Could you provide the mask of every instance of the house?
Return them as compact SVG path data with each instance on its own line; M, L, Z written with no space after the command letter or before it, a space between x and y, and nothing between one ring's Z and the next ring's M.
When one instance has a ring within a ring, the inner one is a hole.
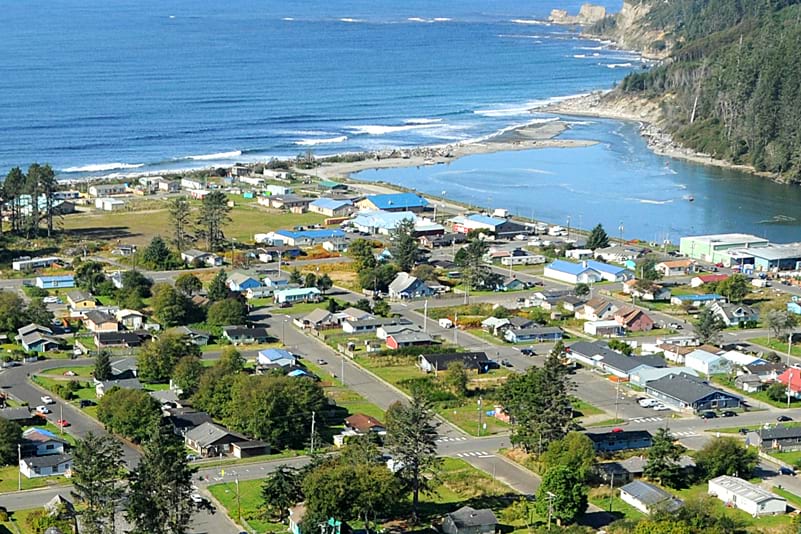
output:
M266 328L260 327L232 326L223 327L223 337L235 345L244 344L266 343L270 337Z
M654 266L655 271L664 277L679 276L690 274L695 272L695 262L691 259L682 259L680 260L676 260L660 262Z
M664 512L674 512L683 505L683 501L675 497L670 493L656 486L639 480L635 480L620 488L620 499L638 510L646 514L650 514L657 511Z
M234 292L243 292L252 288L257 288L262 285L260 280L252 276L238 272L233 272L229 274L226 282L229 289Z
M288 525L289 523L288 531L292 534L303 534L301 528L306 512L306 508L305 503L300 503L288 509Z
M756 323L759 318L758 312L749 306L742 304L737 304L714 302L710 306L715 315L722 320L726 326L743 325L747 323Z
M687 355L695 350L695 347L689 346L681 346L670 344L660 344L655 347L662 352L666 360L679 364L683 364Z
M515 277L506 277L496 286L496 290L501 291L517 291L526 289L528 286L528 284Z
M681 306L688 305L696 308L713 303L726 301L724 297L718 294L686 294L684 295L673 295L670 301L672 305Z
M500 262L503 266L526 265L539 265L547 262L547 258L542 255L534 255L520 249L513 250L510 256L501 257Z
M635 260L642 255L642 250L637 248L623 245L612 245L605 248L595 250L593 255L597 258L600 258L606 261L618 263L623 263Z
M20 459L19 466L20 471L27 479L58 475L65 475L70 471L72 463L70 454L53 454L42 456L34 456Z
M194 329L184 326L180 326L173 329L173 331L188 337L193 343L200 346L204 346L208 344L210 339L210 334L206 332Z
M508 318L498 318L491 316L482 321L481 324L482 329L495 335L499 335L499 334L503 328L508 326L511 324Z
M26 407L18 407L8 408L9 407L0 409L0 418L15 422L21 426L28 426L42 423L42 418L36 413L31 411Z
M101 332L116 332L119 328L116 318L107 312L96 310L89 310L84 313L83 323L89 331L94 333Z
M304 247L311 247L332 239L344 239L348 236L341 230L337 229L318 229L316 230L304 230L300 231L280 230L273 232L267 234L267 242L277 246Z
M579 306L575 313L576 319L591 321L598 321L612 318L614 313L618 310L617 306L603 298L598 297L594 297L582 305Z
M694 350L685 356L684 364L704 375L709 376L715 374L727 373L731 367L730 362L722 357L699 348Z
M212 418L208 413L188 408L183 407L179 408L165 408L164 411L169 422L173 427L174 432L178 435L182 436L190 430L207 422L213 422Z
M257 365L275 365L283 367L289 366L293 366L297 364L297 358L289 351L282 349L265 349L258 352L257 359Z
M231 431L220 425L209 422L205 422L186 432L184 436L186 446L197 453L202 457L210 457L219 456L231 452L231 444L238 442L247 441L247 437Z
M571 284L576 284L580 283L589 284L600 282L603 278L602 274L596 270L588 267L587 262L578 263L574 263L561 260L556 260L545 267L543 276Z
M308 328L316 330L321 330L338 327L339 325L339 320L333 313L321 308L316 308L306 315L302 317L294 319L294 323L301 328Z
M181 252L181 258L187 265L204 265L210 267L221 266L223 263L223 258L213 253L205 252L195 249L191 249Z
M722 410L740 408L741 398L737 396L711 386L699 378L683 373L667 375L659 379L647 382L645 386L646 393L650 396L655 398L670 408L679 411L687 411L696 412L708 410Z
M642 365L633 369L629 374L630 383L644 388L648 382L659 379L667 375L685 373L692 376L697 376L696 371L687 367L654 367L647 365Z
M651 284L649 287L645 288L638 287L638 281L633 279L623 282L623 293L644 301L668 301L671 299L672 293L670 289L658 284Z
M596 452L614 452L626 450L642 449L651 447L652 443L652 436L650 432L643 430L625 430L620 432L587 432L586 435L593 442Z
M801 398L801 370L792 367L787 369L778 376L776 380L786 386L791 396L795 398Z
M38 456L43 456L57 454L64 454L67 441L57 436L48 430L34 427L23 431L20 452L23 457Z
M116 246L112 251L112 255L117 255L125 257L129 257L133 255L137 250L137 246L133 244L120 244Z
M88 192L91 197L102 197L112 195L124 194L126 192L126 188L125 184L97 184L89 187Z
M700 275L693 277L690 281L690 285L692 288L696 288L700 287L705 284L710 283L717 283L727 279L730 276L726 274L708 274L704 275Z
M326 198L322 197L315 200L309 204L309 211L322 214L328 217L341 217L350 214L354 209L352 201L348 199L340 199Z
M446 514L443 520L441 529L444 534L494 534L496 530L498 522L496 517L491 509L475 509L468 506L464 506L453 512Z
M338 315L344 320L349 320L356 321L364 319L371 319L375 317L368 311L357 308L351 306L339 312L338 311Z
M107 211L117 211L121 209L125 206L125 202L121 199L109 198L96 198L95 201L95 208L100 210Z
M249 288L244 291L245 299L249 300L267 298L273 297L274 293L274 288L270 287L261 286L257 287Z
M265 188L266 192L270 195L274 195L279 196L292 194L294 190L290 187L278 184L268 184Z
M64 275L62 276L40 276L35 279L35 286L44 289L50 289L73 288L75 287L74 275Z
M144 389L138 378L126 378L124 379L116 379L105 381L97 381L95 385L95 394L98 399L102 397L113 388L129 389L140 390Z
M590 335L598 337L621 337L626 335L626 328L613 319L609 320L587 321L583 326L584 332Z
M460 362L468 370L475 370L479 374L485 373L489 370L491 363L485 352L466 352L462 353L445 353L421 354L419 358L419 367L426 373L443 371L448 369L449 365L454 362Z
M434 343L433 338L425 332L406 331L391 335L386 338L386 344L387 348L394 350L407 347L415 346L430 345Z
M460 233L446 233L448 234L436 235L424 235L419 238L420 243L423 247L433 249L465 243L467 239L466 234Z
M313 199L293 194L278 195L273 195L268 197L270 206L277 209L284 209L296 213L304 213Z
M630 269L593 260L586 260L581 264L584 264L589 268L594 270L600 273L603 280L614 282L624 282L633 278L634 278L634 273Z
M94 336L94 341L97 348L124 347L129 348L142 346L141 345L143 341L141 336L134 332L97 332Z
M400 272L390 284L388 290L390 299L400 299L398 300L426 297L432 295L433 291L424 281L405 272Z
M647 463L647 456L642 455L632 456L623 460L598 463L594 469L595 473L605 482L624 485L633 480L642 477ZM679 459L676 463L684 473L689 475L696 466L694 459L686 455L681 455Z
M343 192L348 190L348 185L331 180L323 179L318 182L318 186L322 189L337 192Z
M428 209L429 205L428 201L414 193L394 193L390 194L384 194L370 195L355 203L359 209L372 210L397 211L410 211L416 213L422 212Z
M593 258L593 251L590 249L572 249L565 251L565 257L572 260L579 261Z
M628 308L620 309L614 313L614 320L629 331L637 332L644 331L651 331L654 327L654 322L648 314L637 308L630 307Z
M772 382L777 380L779 375L780 375L786 370L786 366L781 363L771 363L758 361L751 364L743 365L740 372L744 374L751 374L759 377L762 382Z
M746 445L758 447L762 450L768 452L774 451L779 452L788 452L801 450L801 427L779 425L769 428L759 427L759 429L748 432L746 436Z
M117 379L123 379L136 377L138 373L138 360L134 356L129 358L124 358L111 362L111 369L113 377Z
M510 343L533 342L558 341L562 339L563 335L562 329L558 327L532 327L521 329L508 329L504 331L504 339Z
M373 433L382 434L386 432L385 426L378 420L368 415L361 413L356 413L344 419L345 427L360 434L364 434Z
M728 506L733 506L753 516L782 514L786 512L787 503L785 499L765 489L737 477L724 475L708 481L708 494L716 497Z
M67 304L74 310L81 310L92 309L96 307L95 298L90 293L80 290L67 292Z
M54 336L50 328L39 325L34 322L18 329L18 340L25 351L32 352L47 352L51 350L57 350L62 343L62 340Z
M26 256L24 257L17 258L12 261L12 270L19 271L31 271L37 269L50 267L63 262L61 258L53 256L46 257L32 258Z
M477 231L500 238L510 238L520 235L528 235L533 231L529 227L506 218L488 216L481 214L473 214L465 216L458 216L450 220L453 232L466 234L472 231Z
M386 341L391 336L396 336L404 334L419 332L423 331L422 327L407 320L398 323L384 324L376 328L376 337L381 340Z
M628 379L630 372L643 365L658 368L666 367L665 361L660 357L655 355L633 356L627 356L610 348L604 343L599 341L593 342L580 341L572 344L566 351L568 359L616 376L623 379Z
M129 330L138 330L143 327L144 319L144 315L136 310L126 309L117 311L116 315L116 320L124 327Z
M278 290L274 292L273 297L275 302L281 304L291 304L299 302L317 302L322 299L320 290L314 287L309 287L307 288L294 288Z
M348 241L344 239L332 239L332 240L323 241L322 248L329 252L346 252L348 249Z

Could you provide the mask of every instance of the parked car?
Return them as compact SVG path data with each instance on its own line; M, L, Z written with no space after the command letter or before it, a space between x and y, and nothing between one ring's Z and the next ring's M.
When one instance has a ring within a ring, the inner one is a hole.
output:
M670 409L665 405L662 403L656 403L658 404L654 405L652 409L655 411L666 411Z
M79 406L80 408L84 408L97 405L96 404L96 402L88 399L81 399L79 402Z
M701 418L706 419L712 419L717 417L716 413L712 411L705 411L700 414Z
M40 405L35 408L35 412L38 413L43 414L47 414L51 413L50 409L46 406L44 405Z
M326 360L322 359L319 359L315 362L319 365L325 365L327 364Z
M506 367L513 367L513 364L508 360L505 359L501 360L501 365L505 366Z
M537 354L536 353L533 348L522 348L518 350L520 350L521 354L528 356L532 356Z
M748 434L751 431L747 428L740 428L738 431L739 434L744 435Z
M779 415L776 420L779 422L785 422L792 421L792 418L788 416L784 415Z
M202 504L205 500L202 496L197 493L194 493L190 495L191 500L195 503L198 504Z
M186 458L188 461L194 461L198 459L196 455L194 454L188 454L187 453Z
M55 401L48 395L44 395L40 397L41 401L46 405L53 404L55 404Z
M63 302L62 301L59 297L55 296L47 296L49 297L44 297L42 301L45 304L60 304Z
M729 410L728 410L721 413L721 417L733 417L737 416L737 413L733 411Z
M62 428L68 427L72 424L67 421L68 420L62 419L60 419L56 421L57 426L58 426Z
M638 404L642 407L645 408L651 408L660 403L656 400L651 398L642 398L638 400Z

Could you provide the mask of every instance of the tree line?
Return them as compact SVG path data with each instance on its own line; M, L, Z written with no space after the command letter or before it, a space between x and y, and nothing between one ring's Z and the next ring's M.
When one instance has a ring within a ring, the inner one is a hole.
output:
M7 174L0 190L3 202L8 203L10 218L10 232L30 239L39 237L41 224L44 219L47 238L51 237L54 229L54 195L58 188L58 183L55 177L55 173L50 165L32 163L25 172L19 167L12 168ZM40 207L40 200L43 196L45 205ZM2 225L0 225L0 234L2 234Z

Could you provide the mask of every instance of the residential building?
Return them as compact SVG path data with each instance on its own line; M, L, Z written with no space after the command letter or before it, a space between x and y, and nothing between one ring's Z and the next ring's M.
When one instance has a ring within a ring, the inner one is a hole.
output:
M749 306L742 304L736 304L715 302L709 305L715 315L727 326L743 325L747 323L756 323L759 318L757 311Z
M126 378L122 379L116 379L104 381L96 381L95 386L95 393L97 398L100 399L113 388L140 390L144 389L138 378Z
M641 366L648 366L656 368L666 368L666 362L660 357L655 355L633 356L627 356L610 348L602 341L590 342L580 341L569 346L566 351L569 359L592 368L596 368L605 373L613 374L619 378L628 379L629 373Z
M116 311L116 320L124 327L128 330L140 330L143 326L144 320L144 316L142 313L135 310L127 309Z
M767 363L759 357L734 350L729 350L718 355L727 360L733 366L743 366L762 363Z
M342 329L344 333L353 334L375 332L378 334L378 331L385 327L396 327L398 326L409 327L413 325L412 321L402 317L382 318L376 318L371 315L360 319L354 319L350 317L343 319L342 324ZM382 339L386 339L386 331L377 337Z
M407 347L415 346L430 345L434 343L433 338L425 332L407 331L391 335L386 338L386 344L387 348L394 350Z
M792 367L787 369L778 376L776 380L786 386L790 395L796 399L801 398L801 370Z
M174 327L173 331L181 335L187 336L193 343L200 346L204 346L208 344L210 339L210 334L206 332L194 329L184 326Z
M288 525L289 523L288 531L292 534L303 534L301 527L305 516L306 510L305 503L300 503L288 509Z
M670 289L658 284L652 284L648 287L644 288L638 287L638 281L633 279L623 282L623 293L644 301L668 301L671 299L672 293Z
M378 420L371 416L360 413L356 413L344 419L345 427L359 434L366 434L370 433L383 434L386 432L385 426Z
M62 276L40 276L35 279L35 286L44 289L50 289L73 288L75 287L74 275L64 275Z
M65 475L70 471L72 463L70 454L52 454L42 456L34 456L20 459L19 466L20 472L28 479L48 476Z
M270 206L277 209L284 209L296 213L301 213L305 212L313 199L307 197L303 197L293 194L286 194L284 195L273 195L268 197ZM261 202L261 197L258 201Z
M181 252L181 259L187 264L191 265L198 264L210 267L221 266L223 263L223 258L213 253L206 252L195 249L190 249L185 251Z
M694 277L690 280L690 286L693 288L697 288L709 283L716 283L720 282L729 278L729 274L707 274L703 275L699 275Z
M566 251L565 252L565 257L572 260L577 261L585 260L594 258L592 249L571 249Z
M614 320L624 327L628 331L636 332L645 331L651 331L654 327L654 322L649 315L642 310L637 308L630 307L628 308L621 309L614 313Z
M107 211L116 211L120 210L125 207L125 203L122 199L108 198L97 198L95 201L95 208L100 210Z
M273 297L275 302L279 304L291 304L299 302L316 302L322 299L320 290L314 287L309 287L307 288L294 288L278 290L274 291Z
M741 398L737 396L711 386L699 378L684 373L667 375L659 379L647 382L645 386L646 393L674 410L696 412L708 410L721 410L739 408L741 403Z
M112 195L117 195L126 193L126 188L125 184L95 184L88 187L88 192L91 197L104 197Z
M50 328L39 325L34 322L18 329L18 340L24 350L31 352L47 352L53 350L57 350L62 343L61 339L54 336Z
M647 463L647 457L642 454L636 456L632 456L623 460L607 462L596 464L594 471L604 482L611 483L622 486L637 478L642 477ZM681 470L687 475L691 474L695 467L695 461L689 456L685 455L681 455L677 463Z
M267 242L275 246L305 247L309 247L321 244L326 241L333 239L345 239L346 235L342 230L336 229L317 229L315 230L280 230L273 232L267 233Z
M724 475L708 481L708 494L716 497L728 506L733 506L753 516L782 514L786 513L787 502L784 498L742 479Z
M443 353L421 354L419 358L419 364L420 369L427 373L443 371L447 370L450 364L454 362L460 362L466 370L474 370L479 374L485 373L489 370L491 363L485 352L465 352L463 353Z
M703 375L709 376L715 374L727 373L731 369L731 365L729 361L722 357L699 348L694 350L685 356L684 362L686 366L691 368L697 371Z
M779 375L780 375L786 370L786 366L781 363L771 363L758 361L751 364L743 365L740 372L747 374L752 374L759 377L764 382L772 382L777 380Z
M654 266L655 270L664 277L678 276L682 276L696 272L695 271L695 262L691 259L681 259L679 260L665 261L658 263Z
M622 337L626 335L626 328L615 320L611 319L609 320L588 321L583 324L583 331L591 336L611 338L612 337Z
M38 456L43 456L57 454L64 454L68 442L45 429L33 427L23 431L20 452L23 457Z
M561 260L556 260L545 267L543 275L548 278L550 278L571 284L576 284L580 283L589 284L600 282L603 278L602 274L598 271L589 267L587 261L579 263L574 263Z
M355 203L359 209L393 211L409 211L417 213L427 210L430 207L428 201L414 193L393 193L387 194L370 195Z
M114 316L107 312L98 310L89 310L83 313L84 317L83 321L85 326L89 331L94 333L101 332L116 332L119 328L118 322Z
M247 441L247 437L231 431L220 425L209 422L204 422L198 426L187 431L184 436L186 446L202 457L212 457L219 456L230 453L232 443Z
M746 437L746 445L758 447L762 450L768 452L789 452L801 450L801 427L779 425L774 427L768 428L761 427L756 430L749 431Z
M94 336L94 341L97 348L123 347L128 348L137 347L141 346L143 341L141 336L134 332L129 332L97 332Z
M618 432L587 432L586 435L592 442L597 452L614 452L626 450L644 449L652 446L652 436L650 432L643 430L636 430L630 431L625 430Z
M261 282L258 278L239 272L233 272L228 275L226 283L230 291L237 292L243 292L249 289L257 288L261 286Z
M265 349L258 352L256 363L259 365L275 365L283 367L289 366L293 366L297 364L297 359L295 355L288 351L283 349Z
M614 314L618 309L616 305L607 300L600 297L594 297L582 305L579 305L575 313L576 319L591 321L598 321L613 318Z
M12 261L12 270L19 271L30 271L42 268L46 268L62 263L63 259L53 256L43 257L35 258L25 257L17 258Z
M621 267L593 260L587 260L581 263L586 265L586 266L600 273L603 280L614 282L624 282L634 278L634 272L630 269L625 267Z
M635 480L620 488L620 499L638 510L646 514L650 514L654 512L674 512L683 505L683 501L675 497L670 493L656 486L639 480Z
M735 249L746 249L764 247L769 245L769 240L752 235L737 233L681 237L679 247L681 254L693 259L714 263L722 263L730 266L730 250Z
M458 216L450 220L453 232L458 233L466 234L472 231L477 231L500 238L511 238L518 235L529 235L531 232L531 228L506 218L495 217L479 214L473 214L465 216Z
M67 293L67 302L70 308L77 311L82 310L92 309L96 307L96 302L94 297L90 293L80 290L75 290Z
M710 305L717 302L724 302L725 298L718 294L695 294L673 295L670 300L671 304L678 306L690 305L695 308L699 308L705 305Z
M501 258L500 262L503 266L526 265L537 265L546 263L547 259L545 256L539 255L527 254L517 255L513 254L510 256Z
M697 372L689 367L653 367L649 365L642 365L633 369L629 374L629 379L631 383L640 387L644 387L648 382L659 379L667 375L684 373L693 376L697 376Z
M348 215L354 210L354 207L352 201L348 199L336 199L323 197L315 200L309 204L309 211L322 214L328 217L340 217Z
M594 250L594 257L608 262L623 263L635 260L642 255L642 249L625 245L611 245L605 248Z
M405 272L400 272L390 284L388 289L389 297L393 299L403 300L417 298L426 297L432 295L433 291L424 281Z
M270 338L266 328L260 327L232 326L223 327L223 337L235 345L246 344L266 343Z
M376 337L381 340L386 341L391 336L396 336L400 334L406 334L424 331L422 327L409 321L410 322L402 322L395 324L384 324L376 328Z
M533 342L558 341L562 339L563 335L562 329L558 327L532 327L518 330L512 329L508 329L504 331L504 339L510 343Z
M190 430L207 422L212 423L212 418L208 413L188 408L182 407L180 408L166 408L163 410L166 415L167 419L172 426L174 431L177 435L182 436Z
M495 534L498 523L496 516L490 509L475 509L469 506L464 506L453 512L446 514L443 520L441 529L444 534Z
M26 426L38 424L42 424L43 420L37 413L31 412L29 408L25 407L15 407L11 408L0 408L0 418L15 422L21 426Z
M323 189L335 192L343 192L348 190L348 185L330 180L326 179L318 181L318 186Z
M299 328L307 328L317 330L321 330L338 327L340 323L339 319L332 313L322 308L318 308L313 310L303 317L295 318L293 321Z
M429 236L429 235L420 236L420 242L423 247L430 248L438 248L465 243L467 239L466 234L462 233L448 233L446 234Z
M290 187L277 184L267 184L265 188L266 192L270 195L280 196L289 195L295 191Z

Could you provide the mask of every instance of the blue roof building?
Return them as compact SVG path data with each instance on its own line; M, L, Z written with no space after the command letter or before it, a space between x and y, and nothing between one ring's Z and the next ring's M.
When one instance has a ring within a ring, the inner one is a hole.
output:
M334 199L322 197L324 198L319 198L309 204L309 210L313 212L320 213L329 217L347 215L353 208L353 204L351 200L347 199Z
M572 284L582 283L589 284L598 282L604 279L601 272L588 266L587 262L575 263L562 260L556 260L549 265L545 267L544 276L550 278Z
M350 222L358 231L370 234L380 233L387 234L398 226L403 221L409 219L413 221L417 219L416 215L410 211L406 211L392 212L379 210L377 211L364 211L357 214Z
M44 289L75 288L75 283L73 275L64 275L62 276L40 276L35 279L35 286Z
M626 268L600 262L593 260L586 260L585 265L600 272L604 280L615 282L622 282L634 278L634 272Z
M371 195L358 202L357 205L360 209L383 210L388 211L406 211L419 212L428 208L429 204L427 200L414 193L397 193L393 194L389 194Z
M297 361L296 357L290 352L283 349L266 349L259 351L256 362L260 365L278 365L282 367L293 365L295 365Z
M294 246L311 246L322 243L328 240L337 238L341 239L347 237L344 231L337 229L320 229L316 230L305 230L301 231L279 230L272 233L272 238L273 242L280 241L283 245Z

